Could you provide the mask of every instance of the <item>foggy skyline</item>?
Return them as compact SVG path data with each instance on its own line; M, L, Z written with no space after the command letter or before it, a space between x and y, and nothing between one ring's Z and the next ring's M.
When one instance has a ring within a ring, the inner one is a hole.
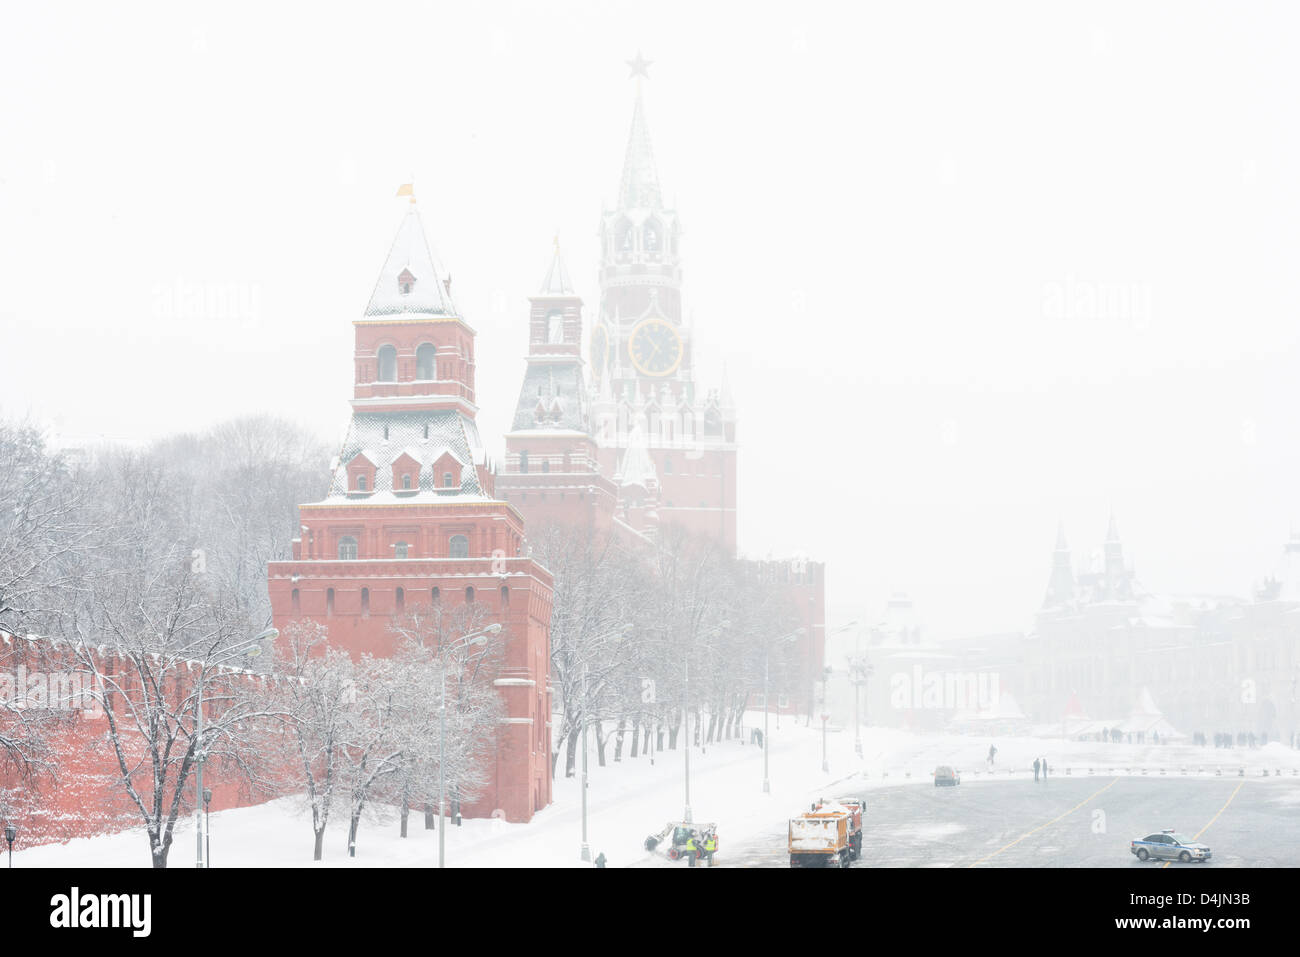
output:
M891 592L908 591L931 637L1027 629L1046 589L1058 519L1063 520L1077 571L1101 544L1113 509L1127 556L1152 591L1242 595L1274 567L1300 506L1294 489L1300 458L1289 413L1297 400L1297 140L1289 118L1294 12L1284 6L1223 10L1107 4L1066 12L1024 3L1000 7L1026 28L1015 32L964 5L864 9L815 5L552 4L488 10L386 4L355 18L223 4L209 18L161 5L130 19L100 8L25 11L26 29L0 35L0 321L6 358L0 416L32 416L66 438L142 441L262 410L287 416L336 441L347 422L353 330L406 205L393 194L414 176L421 212L478 343L479 430L499 458L524 364L528 297L542 280L557 233L589 321L595 310L598 213L614 201L635 91L624 62L641 51L652 62L643 95L665 198L682 216L686 314L693 319L701 389L717 385L724 363L738 405L740 550L751 557L803 555L828 562L828 625L878 618Z

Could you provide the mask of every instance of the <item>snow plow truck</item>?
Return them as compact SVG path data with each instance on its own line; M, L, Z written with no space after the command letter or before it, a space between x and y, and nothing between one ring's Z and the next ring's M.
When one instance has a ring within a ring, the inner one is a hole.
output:
M843 803L822 801L814 804L812 809L789 821L788 846L791 867L848 867L850 862L861 857L863 837L862 828L862 801L847 800Z

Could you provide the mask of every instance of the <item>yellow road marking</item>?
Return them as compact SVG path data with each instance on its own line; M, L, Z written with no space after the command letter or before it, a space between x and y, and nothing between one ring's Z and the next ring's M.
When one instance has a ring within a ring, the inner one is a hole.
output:
M1201 835L1211 827L1218 818L1227 808L1246 781L1242 780L1236 787L1225 803L1208 823L1192 837L1194 841L1199 839ZM1167 861L1162 867L1167 868L1171 865L1172 861Z
M995 857L1036 833L1058 822L1083 806L1114 785L1120 779L1116 776L1112 781L1057 817L1030 831L996 851L967 866L972 868Z

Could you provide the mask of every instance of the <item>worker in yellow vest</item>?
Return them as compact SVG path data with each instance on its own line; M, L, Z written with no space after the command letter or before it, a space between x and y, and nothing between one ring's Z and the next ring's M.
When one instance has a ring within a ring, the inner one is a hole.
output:
M716 836L713 832L709 832L705 837L704 846L704 853L710 867L713 867L714 854L717 847L717 841Z
M695 867L698 853L698 848L695 839L695 835L693 831L686 842L685 849L689 863L689 867Z

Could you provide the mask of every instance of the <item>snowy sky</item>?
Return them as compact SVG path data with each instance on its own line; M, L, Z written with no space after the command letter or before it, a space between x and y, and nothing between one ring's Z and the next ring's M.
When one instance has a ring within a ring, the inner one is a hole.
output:
M1081 563L1102 542L1111 506L1141 579L1158 591L1244 593L1273 566L1300 506L1297 401L1300 211L1294 42L1300 10L1283 4L1085 4L549 3L25 5L8 9L0 53L0 415L35 417L72 442L97 436L136 441L268 408L336 437L348 418L353 330L405 207L392 194L413 175L430 236L453 276L456 300L479 333L480 425L499 452L524 368L526 298L542 280L557 230L579 291L595 306L596 224L617 185L634 92L624 62L640 50L653 62L644 95L662 181L684 220L686 296L706 380L727 364L741 413L741 547L749 555L801 553L830 562L832 621L878 617L890 591L908 590L933 637L1025 628L1043 595L1058 516Z

